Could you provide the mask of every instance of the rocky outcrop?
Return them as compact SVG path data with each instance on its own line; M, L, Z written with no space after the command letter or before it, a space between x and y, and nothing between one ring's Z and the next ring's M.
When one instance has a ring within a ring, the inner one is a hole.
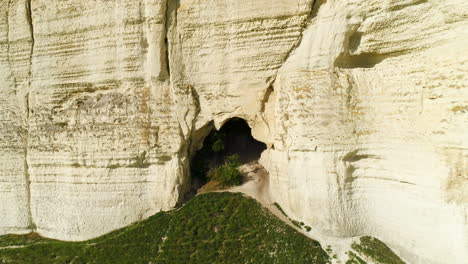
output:
M463 263L468 257L468 146L466 134L468 130L468 80L465 75L468 70L468 5L462 0L435 1L291 0L260 1L230 0L195 0L82 1L7 0L0 2L0 147L0 201L0 233L38 232L45 236L69 240L81 240L105 233L174 206L183 194L189 181L188 166L190 157L208 132L212 120L218 128L232 116L248 120L255 137L269 145L260 162L269 172L270 196L293 218L302 221L324 235L332 237L375 236L385 242L410 263Z

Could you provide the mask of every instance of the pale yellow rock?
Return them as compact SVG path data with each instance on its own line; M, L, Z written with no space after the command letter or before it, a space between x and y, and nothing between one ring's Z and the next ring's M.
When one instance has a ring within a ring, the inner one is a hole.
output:
M441 5L433 1L329 1L320 8L317 16L306 29L301 43L280 70L274 86L276 94L274 148L264 153L262 163L270 173L271 194L295 218L300 219L327 236L343 237L370 235L380 238L393 248L410 263L465 263L468 258L467 173L468 155L468 112L464 108L468 101L468 19L468 6L466 2L448 1ZM457 6L448 13L448 6Z
M27 1L1 1L2 19L1 88L6 104L2 104L2 158L1 185L2 195L0 228L2 233L29 227L43 235L68 240L80 240L94 237L174 206L179 196L179 187L185 177L186 157L179 151L182 145L177 116L173 115L176 103L168 78L165 43L166 1L125 1L117 3L105 1L80 1L68 2L32 1L30 16Z
M332 241L351 241L353 236L372 235L385 242L409 263L436 263L465 264L468 257L468 3L464 0L273 0L164 0L86 1L2 0L0 6L0 233L20 233L34 230L45 236L68 240L81 240L97 236L175 206L187 188L189 159L213 125L218 128L232 116L247 119L254 136L268 145L260 161L269 173L269 197L280 204L291 217L312 227L314 237L325 243Z

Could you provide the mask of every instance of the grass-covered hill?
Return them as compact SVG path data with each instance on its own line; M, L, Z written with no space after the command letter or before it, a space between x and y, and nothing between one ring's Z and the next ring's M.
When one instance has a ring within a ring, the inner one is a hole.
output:
M0 237L0 263L76 263L113 263L174 263L178 264L189 263L253 263L257 264L262 263L313 263L318 264L329 263L329 257L319 243L301 234L274 216L254 200L237 193L210 193L196 196L181 208L168 212L161 212L143 221L92 240L81 242L66 242L43 239L39 237L11 235Z

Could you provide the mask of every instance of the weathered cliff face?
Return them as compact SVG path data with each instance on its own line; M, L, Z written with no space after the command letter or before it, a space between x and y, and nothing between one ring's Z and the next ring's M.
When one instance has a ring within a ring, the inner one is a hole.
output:
M431 1L327 1L304 32L301 44L281 68L274 84L274 148L265 153L263 162L270 174L271 192L294 217L305 220L323 233L335 236L351 236L369 234L379 237L398 250L411 263L465 263L468 259L468 190L467 149L468 120L467 116L468 52L467 2L447 1L443 4Z
M36 231L46 236L69 240L81 240L99 235L174 206L182 195L189 180L187 167L190 155L207 132L207 125L212 119L217 127L231 117L242 117L248 121L255 137L269 145L260 162L270 172L270 193L291 217L305 222L320 234L333 237L371 235L382 239L411 263L463 263L468 257L468 117L468 3L463 0L434 1L398 0L322 0L228 1L206 0L73 1L3 0L0 4L0 147L0 233Z
M34 228L42 235L72 240L89 238L153 214L161 209L170 209L177 201L186 158L181 150L183 140L176 115L175 93L170 86L166 52L166 3L162 1L121 1L117 3L105 1L77 1L73 2L54 1L12 1L2 1L1 56L2 95L1 114L2 121L1 224L2 233L24 231Z

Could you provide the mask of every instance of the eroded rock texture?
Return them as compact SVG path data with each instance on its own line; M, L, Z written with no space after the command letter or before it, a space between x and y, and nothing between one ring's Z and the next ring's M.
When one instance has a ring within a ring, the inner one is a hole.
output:
M86 239L150 215L161 209L169 209L177 202L185 157L179 153L183 140L175 112L176 100L168 79L166 47L166 14L167 4L163 1L124 1L117 3L106 1L53 1L2 1L2 68L2 140L2 197L1 224L3 232L26 230L36 227L38 232L44 235L64 239Z
M0 4L0 156L0 233L37 231L43 235L66 240L80 240L96 236L172 207L180 200L189 181L188 164L190 156L207 133L210 120L218 127L231 117L241 117L248 121L255 137L269 145L260 162L270 172L270 194L292 218L303 221L321 234L332 237L375 236L385 242L410 263L464 263L468 257L468 91L468 2L461 0L434 1L400 0L256 0L179 0L72 1L4 0Z

